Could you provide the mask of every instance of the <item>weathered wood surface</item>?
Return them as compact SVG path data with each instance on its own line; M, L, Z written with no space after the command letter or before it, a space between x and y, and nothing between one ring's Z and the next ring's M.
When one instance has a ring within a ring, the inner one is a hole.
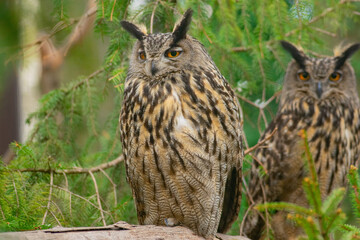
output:
M204 238L197 236L190 230L184 227L179 226L175 227L166 227L150 225L131 225L123 221L104 227L87 227L67 228L57 227L52 229L33 231L0 233L0 240L121 240L168 240L204 240ZM240 236L233 236L221 234L217 234L217 239L224 240L250 240Z

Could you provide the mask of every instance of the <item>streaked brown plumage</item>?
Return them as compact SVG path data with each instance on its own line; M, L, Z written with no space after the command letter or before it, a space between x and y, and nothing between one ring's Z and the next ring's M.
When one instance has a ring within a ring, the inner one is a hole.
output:
M188 10L172 33L147 34L134 24L122 20L122 26L138 39L134 47L124 90L124 99L121 114L121 136L128 180L132 189L140 224L166 225L166 221L174 221L188 227L198 234L211 239L217 231L224 232L229 228L238 215L241 197L241 169L243 156L242 131L238 102L232 90L200 42L186 34L191 20L192 11Z
M260 177L260 164L254 161L249 184L250 194L256 203L283 201L308 206L302 186L302 180L308 175L303 156L304 150L304 144L299 132L306 129L310 150L316 166L321 194L323 199L335 188L346 186L346 177L351 165L357 165L360 152L360 127L359 100L356 85L356 79L353 68L346 60L359 48L360 44L355 44L346 49L340 56L318 59L309 57L289 43L283 41L282 44L285 49L290 52L294 59L289 65L286 73L278 112L275 118L265 131L261 139L265 138L277 127L277 132L265 143L266 147L258 149L254 155L256 159L262 163L268 172L266 176ZM278 212L272 218L271 224L276 239L295 239L303 232L287 220L285 212ZM259 239L265 222L257 213L253 212L247 219L245 223L245 233L252 239Z

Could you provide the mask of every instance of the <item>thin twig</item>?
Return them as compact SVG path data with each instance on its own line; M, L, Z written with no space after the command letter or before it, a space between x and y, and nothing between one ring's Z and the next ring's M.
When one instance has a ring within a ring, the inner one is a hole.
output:
M213 43L211 39L206 32L201 20L197 21L197 22L200 26L200 28L203 32L205 36L208 40L211 45ZM201 16L200 4L199 6L198 4L197 12L198 10L198 15Z
M114 1L111 13L110 17L110 21L112 21L114 9L115 8L116 0L114 0Z
M69 209L70 217L72 217L72 201L71 194L69 194ZM66 189L70 190L69 189L68 181L66 173L63 173L63 175L65 179L65 185Z
M68 174L72 174L89 173L89 171L93 172L97 172L101 169L106 169L115 166L124 160L123 154L117 158L109 162L101 164L97 166L90 168L76 168L60 170L52 169L38 169L34 168L24 169L5 169L2 171L9 171L28 172L36 172L47 173L62 174L64 173Z
M266 128L267 128L268 124L268 122L266 118L266 116L264 112L264 109L262 108L261 107L259 113L263 120Z
M254 207L255 203L251 204L253 205L250 205L243 216L243 219L240 225L240 229L239 234L241 237L243 234L244 223L246 222L246 219L248 215L249 214L251 209Z
M14 178L12 178L12 181L13 185L16 198L17 204L17 209L19 209L20 208L19 199L16 186Z
M104 19L105 18L104 7L104 2L105 1L101 0L102 4L102 18Z
M155 12L158 4L159 0L157 0L155 3L151 16L150 23L150 34L154 33L153 32L153 24Z
M91 91L89 90L91 90L90 86L89 81L87 78L85 82L86 83L87 89L87 94L89 105L89 110L91 114L90 119L92 129L94 136L98 136L97 129L96 131L96 126L94 120L93 116L92 118L94 112L93 107L91 95Z
M50 185L49 194L48 201L45 213L42 221L42 225L46 224L45 223L46 218L49 210L50 208L51 199L53 186L53 171L51 171L50 174Z
M59 206L52 200L51 199L51 204L52 204L57 208L59 212L62 217L63 220L65 220L65 218Z
M298 8L298 2L300 1L296 0L295 5L296 10L299 21L299 28L301 29L303 28L303 24L302 20L301 15ZM301 41L302 34L301 31L298 35L298 40Z
M0 211L3 219L5 222L6 219L3 211L1 205L0 206Z
M62 227L61 223L60 222L53 212L50 210L49 211L49 212L54 218L60 227Z
M318 53L311 50L307 50L309 49L305 50L307 52L315 56L315 57L322 58L329 57L329 56L321 54Z
M250 50L250 48L248 47L233 47L231 50L234 52L244 52Z
M332 33L328 31L324 30L320 28L315 27L311 27L313 30L314 28L314 30L329 36L333 37L337 37L338 36L334 33Z
M262 140L252 147L245 150L244 154L246 155L253 151L262 145L274 135L277 130L277 128L275 128L271 134L267 136Z
M102 172L112 185L113 186L114 198L114 206L117 206L117 196L116 189L116 185L109 176L103 169L100 169L101 173Z
M277 60L284 71L286 70L286 66L284 65L280 59L280 58L274 49L269 45L266 46L274 56L276 60Z
M110 212L100 209L100 208L87 199L81 196L66 189L56 185L53 185L53 187L69 193L72 195L74 195L74 196L79 198L85 201L97 209L109 215L111 215Z
M106 222L104 216L102 207L100 199L100 196L96 180L92 172L90 171L89 170L89 175L90 175L93 181L96 193L98 205L100 209L100 212L102 220L104 226L106 226Z

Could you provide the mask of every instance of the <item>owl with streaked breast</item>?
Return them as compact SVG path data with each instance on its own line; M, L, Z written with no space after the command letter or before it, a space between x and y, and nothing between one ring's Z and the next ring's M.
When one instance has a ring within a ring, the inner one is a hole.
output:
M293 59L289 64L286 73L278 111L275 118L265 131L261 139L264 139L277 128L275 134L265 142L264 147L257 149L254 155L255 159L252 168L249 185L250 195L255 204L278 201L294 203L303 206L308 206L302 184L303 178L309 175L303 158L304 150L304 141L299 133L306 130L310 151L316 167L322 200L327 197L333 189L346 186L346 178L351 165L357 165L360 154L360 130L359 99L356 84L356 78L353 68L347 60L359 49L360 44L354 44L342 51L338 56L322 58L310 58L292 44L282 41L282 46L292 55ZM302 234L302 230L294 225L286 219L286 213L279 211L273 217L270 223L276 239L295 239ZM252 212L245 222L245 233L253 240L261 238L261 233L264 227L265 221L258 213ZM260 177L262 167L268 172L264 177Z
M225 232L237 218L241 199L241 175L243 155L242 127L238 101L228 82L222 75L201 43L187 34L193 12L189 9L175 26L173 32L149 34L139 26L126 21L121 22L122 27L137 39L130 58L130 63L124 89L124 99L120 117L121 137L128 181L131 187L140 224L167 225L180 224L191 229L197 234L207 238L212 238L216 232Z

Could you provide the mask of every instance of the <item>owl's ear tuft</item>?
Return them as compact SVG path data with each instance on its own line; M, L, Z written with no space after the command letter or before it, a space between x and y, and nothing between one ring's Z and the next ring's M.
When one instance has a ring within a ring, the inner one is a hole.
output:
M180 40L186 37L186 34L189 28L189 26L191 22L193 12L192 9L188 9L184 14L180 21L176 24L175 25L174 29L172 34L174 39L173 44L177 43Z
M140 27L130 22L124 20L120 22L121 26L132 35L137 38L137 39L141 41L146 35L146 29L140 29L143 27Z
M303 52L304 51L300 50L292 44L286 41L280 41L281 44L284 49L290 53L295 60L300 66L303 69L305 69L305 61L307 57L306 56Z
M344 50L341 55L335 58L336 62L335 69L338 69L342 67L346 61L348 59L358 50L360 49L360 43L356 43L351 45Z

